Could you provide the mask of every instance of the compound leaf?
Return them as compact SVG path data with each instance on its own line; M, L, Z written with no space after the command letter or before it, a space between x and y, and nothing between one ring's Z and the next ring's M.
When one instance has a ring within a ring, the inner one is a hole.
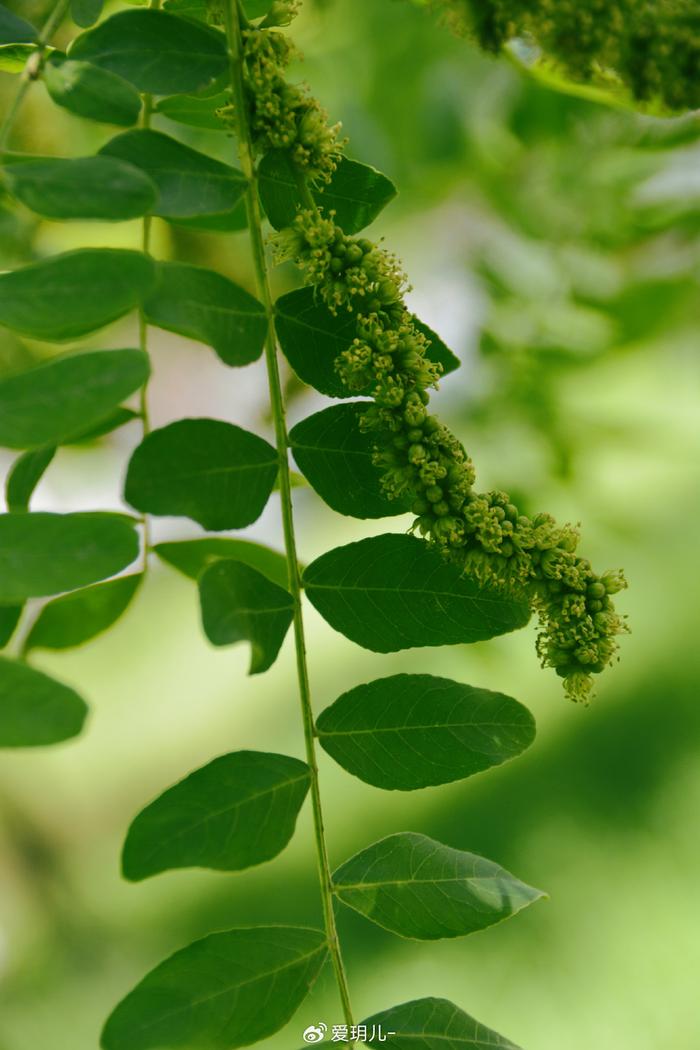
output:
M412 790L459 780L500 764L522 753L535 739L535 721L527 708L508 696L430 675L398 674L355 687L342 695L318 717L317 730L320 744L343 768L363 781L384 789Z
M54 219L98 219L108 221L121 221L145 215L155 205L156 188L150 179L136 167L116 158L104 156L73 158L41 158L6 165L4 170L9 189L20 201L37 214Z
M340 900L378 925L403 937L426 940L463 936L485 929L510 917L545 895L541 892L523 883L498 865L474 854L454 849L421 834L405 832L389 836L371 845L344 863L333 875L334 892Z
M125 487L125 499L132 506L145 513L188 517L212 531L246 527L259 517L271 493L278 470L277 451L265 440L232 424L210 419L183 419L150 433L133 453L128 469Z
M131 574L74 591L51 601L43 607L27 638L26 648L64 649L81 645L111 627L127 609L142 580L141 574Z
M278 1031L294 1014L310 990L325 960L328 951L324 932L298 927L273 926L237 929L210 935L175 953L149 973L115 1009L103 1030L101 1044L104 1050L206 1050L232 1050L258 1041Z
M265 309L259 301L227 278L215 271L176 262L156 263L156 286L143 306L148 322L211 346L224 363L233 366L243 366L259 358L262 352L268 325Z
M374 443L371 434L361 430L361 421L369 406L362 401L331 406L302 421L291 430L289 437L295 460L306 479L327 504L337 512L359 518L378 518L400 514L410 510L410 501L398 499L390 500L382 490L379 471L373 462Z
M144 253L119 249L78 249L0 275L0 324L20 333L38 339L61 341L79 337L102 327L122 316L140 303L150 290L154 277L153 263Z
M0 657L0 747L28 747L48 745L63 741L79 734L85 721L87 706L74 690L23 663Z
M245 563L226 559L216 561L203 572L199 579L199 588L203 627L208 639L218 647L247 639L251 644L251 661L249 674L265 672L275 661L292 620L294 607L292 596L285 590Z
M104 123L129 127L137 122L141 109L141 96L130 83L117 75L88 62L71 60L61 53L54 52L44 66L43 79L47 90L54 103L81 117Z
M528 621L530 613L528 603L511 598L493 587L481 587L423 541L409 535L389 534L362 540L330 551L312 563L304 573L306 592L312 603L333 628L363 647L376 652L391 652L412 647L445 645L481 641L523 627Z
M55 446L45 446L22 454L13 464L6 481L6 502L9 511L13 513L24 512L28 510L32 494L54 457L56 450Z
M255 542L225 537L207 537L202 539L168 542L158 544L153 548L158 556L190 578L196 580L205 569L218 559L232 559L248 565L281 587L286 588L288 580L286 557L280 553Z
M123 515L106 513L83 513L61 514L35 512L26 514L0 514L0 604L12 604L33 597L46 597L85 586L116 574L132 562L138 556L139 542L132 520Z
M0 380L0 445L13 448L36 448L64 443L90 430L108 417L124 399L141 387L149 376L148 356L139 349L93 351L54 358L26 371Z
M390 1033L392 1050L520 1050L513 1043L483 1025L447 1000L435 998L424 998L397 1006L368 1018L364 1023L370 1036L365 1044L373 1050L381 1050L385 1045L385 1036Z
M122 855L122 871L127 880L137 881L170 869L196 867L225 871L241 870L270 860L284 849L293 835L297 817L308 791L310 779L309 768L305 763L285 755L250 751L238 751L215 759L164 792L135 818L128 831Z
M396 194L396 188L386 176L372 167L343 157L340 161L329 183L321 189L313 190L312 195L318 205L327 215L331 210L335 212L334 220L347 235L355 234L371 223ZM260 196L267 215L274 228L279 229L290 225L298 211L304 204L299 192L297 174L288 150L273 150L265 155L260 164Z
M227 50L224 36L217 30L182 19L166 12L152 9L120 11L76 39L70 49L70 58L90 62L129 81L140 91L156 94L195 93L209 86L227 68Z

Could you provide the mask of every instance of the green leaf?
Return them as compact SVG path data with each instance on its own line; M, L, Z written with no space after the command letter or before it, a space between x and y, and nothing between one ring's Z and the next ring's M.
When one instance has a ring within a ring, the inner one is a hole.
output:
M135 420L140 418L140 414L130 409L120 406L111 412L97 424L79 432L65 441L64 444L71 445L80 445L92 442Z
M325 934L320 931L296 927L272 926L237 929L208 936L177 952L151 971L117 1007L108 1020L102 1034L101 1047L105 1050L230 1050L256 1042L278 1031L294 1014L310 990L326 958L327 950Z
M74 22L78 25L83 28L92 26L99 18L102 12L104 0L71 0L71 9Z
M207 22L209 15L209 7L206 0L164 0L163 8L171 13ZM243 9L248 19L256 19L266 15L274 0L242 0Z
M232 424L210 419L183 419L150 433L132 455L126 478L125 499L132 506L145 513L189 517L210 531L243 528L259 517L270 495L278 469L278 457L275 449L265 440Z
M62 341L79 337L100 328L117 319L138 305L150 290L154 277L153 262L141 252L117 249L80 249L49 258L14 271L0 274L0 324L20 333L38 339Z
M117 157L142 170L157 185L158 197L152 213L170 220L206 228L219 220L222 229L240 229L239 207L248 184L241 172L185 145L162 133L146 129L139 129L120 134L102 147L100 154Z
M93 583L118 573L138 557L139 543L133 521L123 515L104 513L83 513L61 514L36 512L28 514L0 514L0 605L20 602L30 597L46 597Z
M229 560L218 560L203 571L199 579L199 587L203 629L213 645L221 646L244 640L251 641L251 655L250 674L263 673L274 663L293 618L294 605L292 595L245 563Z
M0 657L0 747L28 747L48 745L66 740L79 734L83 726L87 712L87 706L74 690L23 663Z
M53 446L45 446L23 453L13 464L6 481L6 501L9 512L16 513L28 511L32 494L54 457L57 449Z
M25 68L28 59L37 49L37 45L32 43L20 43L16 44L0 44L0 72L15 74L21 74Z
M105 156L97 156L74 159L42 158L7 165L4 170L9 190L24 204L39 215L55 219L97 219L111 221L120 221L144 215L155 205L156 187L142 171L118 159Z
M459 780L500 764L522 753L534 740L536 728L534 719L527 708L508 696L434 676L399 674L355 687L341 696L318 717L317 730L320 744L344 769L368 783L384 789L412 790Z
M481 587L423 541L408 535L388 534L362 540L330 551L312 563L303 574L307 594L312 603L332 627L361 646L375 652L391 652L413 647L466 643L481 641L525 626L530 616L529 604L509 597L494 588Z
M0 44L30 43L36 41L38 37L38 32L32 25L9 10L4 6L0 4Z
M132 85L120 77L88 62L68 60L65 55L54 53L44 67L43 80L53 102L79 116L100 122L129 127L137 122L141 109L141 97Z
M13 448L40 448L44 446L60 444L96 426L113 412L119 403L142 386L150 374L148 356L140 350L116 350L92 351L53 358L29 370L0 380L0 445Z
M361 430L361 420L370 406L365 402L352 402L329 407L300 422L290 432L290 441L296 463L310 484L328 505L339 513L361 518L378 518L400 514L410 510L410 501L389 499L382 490L379 471L372 461L374 445L372 435Z
M226 70L228 61L225 37L217 30L182 19L163 11L144 9L118 12L75 40L70 49L70 57L91 62L131 82L139 91L162 95L177 93L195 93L205 88Z
M396 188L388 178L374 168L343 157L329 183L321 189L312 190L312 197L325 214L335 210L334 220L347 235L355 234L371 223L396 194ZM259 169L261 199L268 219L276 230L291 225L299 209L305 206L298 187L298 178L294 163L287 150L273 150L263 157Z
M365 1021L370 1037L366 1042L367 1047L378 1050L386 1045L382 1037L391 1032L391 1050L520 1050L513 1043L481 1024L446 999L424 998L397 1006L372 1016Z
M373 844L344 863L333 875L334 892L341 901L382 927L403 937L426 940L463 936L480 931L507 919L545 895L541 892L523 883L497 864L471 853L454 849L421 834L406 832L389 836Z
M63 649L78 646L95 637L112 626L126 610L134 596L142 580L141 574L132 574L84 588L62 596L46 604L41 611L27 638L26 649L42 648L49 649Z
M20 604L16 605L0 605L0 648L4 648L11 639L18 623L23 610L23 605Z
M155 112L175 122L194 127L210 130L225 132L229 130L226 125L217 115L216 111L230 103L230 96L228 92L224 91L207 97L180 95L175 95L161 99L155 106Z
M265 310L260 302L226 277L214 271L182 263L156 263L156 287L143 306L148 323L191 338L212 347L224 363L234 367L247 365L261 356L268 326Z
M215 759L164 792L135 818L129 829L122 854L122 870L126 879L138 881L170 869L196 867L225 871L238 871L267 861L278 855L292 838L298 814L308 791L310 780L309 768L305 763L285 755L248 751L238 751Z
M251 541L220 537L210 537L201 539L157 544L153 549L160 558L171 565L190 578L196 580L204 570L217 559L233 559L250 566L281 587L287 588L287 564L285 556L260 544Z
M346 398L352 395L336 371L335 364L339 355L349 347L356 335L356 321L352 314L342 311L335 315L318 299L313 288L307 287L293 291L279 298L276 304L276 328L281 347L289 363L302 381L331 397ZM427 354L428 359L443 365L443 376L460 366L458 360L433 331L413 316L414 323L431 341Z

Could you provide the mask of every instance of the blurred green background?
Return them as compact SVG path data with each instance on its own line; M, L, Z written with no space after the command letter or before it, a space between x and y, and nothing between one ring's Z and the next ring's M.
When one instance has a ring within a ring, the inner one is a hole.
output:
M308 610L312 682L317 711L356 683L401 670L431 672L511 693L534 710L540 735L528 754L510 765L456 785L409 794L385 793L355 781L321 754L321 776L333 864L382 835L409 828L489 857L550 894L550 900L479 936L430 944L403 942L347 911L339 917L358 1017L422 995L443 995L528 1050L697 1050L700 921L696 890L700 876L700 731L697 575L700 498L697 330L700 211L700 126L696 117L663 122L550 91L506 62L487 59L406 0L308 0L294 33L307 58L299 70L350 137L349 154L386 171L401 192L372 230L402 257L414 286L411 305L460 355L463 367L445 382L435 402L475 459L482 488L506 487L527 507L583 523L584 548L597 567L625 566L631 587L619 600L634 632L622 641L622 664L604 675L590 710L565 704L556 678L536 665L533 628L484 645L424 650L383 657L357 650ZM303 755L290 640L268 675L246 679L246 647L214 651L202 637L192 583L155 561L145 587L118 627L80 651L36 656L35 664L80 689L93 709L83 737L47 751L3 752L0 772L0 1050L95 1050L102 1021L115 1002L153 965L179 946L216 929L263 922L321 923L308 806L286 853L267 866L232 876L197 871L169 873L135 886L119 880L119 850L128 821L153 795L224 750L253 747ZM152 414L155 426L185 415L212 415L269 433L263 365L229 371L204 347L153 330ZM91 447L62 449L36 492L36 509L118 508L125 463L140 434L132 424ZM44 223L2 201L0 266L83 245L138 246L140 225ZM37 84L15 134L15 148L58 156L92 153L114 133L55 109ZM252 287L246 236L199 235L154 220L155 254L213 265ZM336 516L308 490L294 491L303 559L361 535L406 528L407 518L365 524ZM295 1050L307 1024L342 1022L329 968L294 1021L264 1047ZM1 334L0 370L20 369L57 349ZM158 126L225 160L236 147L226 135L176 127L162 118ZM279 507L275 496L249 535L280 546ZM323 405L323 399L289 381L290 417L296 421ZM136 325L122 322L81 345L133 346ZM197 536L191 522L163 519L154 525L158 539ZM19 0L13 10L39 19L43 3ZM297 279L284 268L275 275L280 292ZM3 106L14 83L2 75Z

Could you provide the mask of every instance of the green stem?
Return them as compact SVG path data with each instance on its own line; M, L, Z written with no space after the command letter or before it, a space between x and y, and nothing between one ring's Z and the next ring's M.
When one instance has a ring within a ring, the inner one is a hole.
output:
M39 78L44 61L46 47L54 32L62 20L68 8L70 0L57 0L56 4L40 32L37 41L37 49L30 56L21 75L18 89L0 128L0 151L4 151L10 134L28 91L32 83Z
M294 604L294 631L297 675L305 742L306 759L311 773L311 793L317 863L326 934L345 1020L350 1029L354 1024L346 975L335 921L332 881L325 834L315 743L315 731L311 700L301 597L301 584L296 546L291 489L285 406L279 372L273 303L266 260L256 173L250 131L246 117L246 103L243 76L243 44L241 26L246 23L236 0L228 0L226 7L226 26L229 49L231 80L238 135L239 158L242 170L247 179L246 205L258 296L264 305L268 320L265 353L269 388L279 462L279 483L289 588Z

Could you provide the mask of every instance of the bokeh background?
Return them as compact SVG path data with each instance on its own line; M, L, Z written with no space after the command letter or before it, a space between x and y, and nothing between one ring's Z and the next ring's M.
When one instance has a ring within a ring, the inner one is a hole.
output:
M408 0L308 0L294 33L307 58L299 70L350 136L349 154L390 174L401 193L371 230L402 258L414 285L410 305L459 355L463 366L444 383L435 405L473 454L482 488L507 488L528 510L543 509L583 524L584 546L597 567L625 566L631 586L619 601L631 622L620 665L602 677L597 698L588 710L565 703L556 677L537 668L533 628L486 644L378 656L356 649L308 610L312 683L317 711L350 686L399 670L430 672L511 693L534 710L540 733L531 750L514 763L463 783L409 794L385 793L354 780L321 754L321 776L333 864L381 836L412 829L498 861L551 896L510 922L471 938L425 944L400 940L347 911L339 917L358 1017L422 995L443 995L528 1050L698 1050L700 713L698 702L699 323L700 125L696 117L664 122L547 89L506 61L488 60ZM246 646L214 651L203 639L193 583L154 560L146 585L117 628L77 652L36 654L35 664L80 690L93 708L87 731L76 741L46 750L3 752L0 766L0 1050L96 1050L101 1022L115 1003L150 967L183 944L216 929L264 922L320 923L308 804L291 845L274 863L237 875L175 871L134 886L119 880L119 850L128 821L156 793L225 750L253 747L303 755L290 640L270 673L248 679ZM185 415L210 415L270 433L262 364L229 371L204 347L152 330L154 374L150 397L155 426ZM118 508L125 464L140 435L132 424L91 446L61 449L36 493L36 509ZM139 225L45 223L3 201L0 212L1 266L83 245L138 246ZM55 109L39 84L32 91L15 136L15 148L59 156L93 152L115 132ZM250 288L252 280L246 237L197 234L154 220L154 252L217 267ZM406 528L408 518L365 524L336 516L308 489L294 491L302 558L307 560L353 537ZM307 1024L341 1022L329 968L292 1024L263 1045L270 1050L295 1050ZM18 370L58 349L0 334L0 370ZM161 117L158 126L225 160L236 147L226 135L176 128ZM280 546L279 507L275 496L249 536ZM134 346L133 319L83 341L83 346ZM324 404L289 378L290 416L295 422ZM195 537L193 523L162 518L154 525L158 539ZM15 12L41 19L39 0L14 0ZM281 292L297 279L284 267L274 277ZM14 84L2 75L3 106Z

